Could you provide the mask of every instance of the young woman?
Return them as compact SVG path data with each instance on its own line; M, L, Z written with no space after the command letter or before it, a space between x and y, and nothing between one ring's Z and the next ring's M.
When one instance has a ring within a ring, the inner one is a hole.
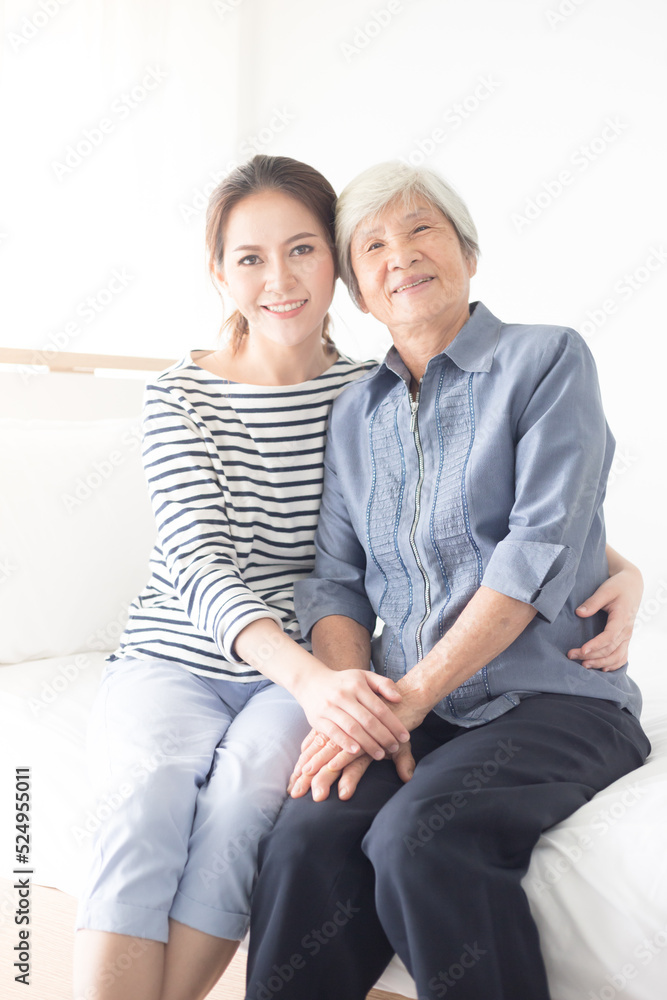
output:
M148 585L131 608L127 629L105 670L90 727L90 765L100 796L115 804L96 841L93 867L77 916L74 997L101 1000L193 1000L205 996L223 972L247 930L258 840L273 826L304 736L311 726L354 754L360 748L379 759L409 737L386 703L401 700L391 680L364 670L330 669L311 655L298 629L293 606L293 584L312 570L328 408L338 393L374 363L358 364L338 353L328 335L328 313L336 277L333 232L335 192L313 168L288 158L259 156L233 172L212 195L206 224L211 274L238 306L228 323L232 336L219 351L194 353L159 376L146 392L144 420L144 460L158 531ZM595 657L606 657L615 645L618 667L625 661L623 625L639 599L636 571L614 556L614 575L587 601L589 614L602 607L612 611L606 632L593 641Z

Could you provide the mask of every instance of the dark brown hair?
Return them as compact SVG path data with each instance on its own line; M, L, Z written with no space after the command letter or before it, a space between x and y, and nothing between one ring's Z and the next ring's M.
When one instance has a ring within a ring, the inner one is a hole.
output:
M209 270L215 284L215 271L221 267L224 250L224 230L232 209L247 196L268 190L279 191L296 199L312 212L326 233L335 263L335 191L323 175L311 166L288 157L257 155L249 161L235 168L218 186L210 196L206 218L206 240ZM248 330L247 319L236 309L222 327L230 327L232 350L237 351ZM330 319L328 312L324 319L322 336L327 345L334 346L328 332Z

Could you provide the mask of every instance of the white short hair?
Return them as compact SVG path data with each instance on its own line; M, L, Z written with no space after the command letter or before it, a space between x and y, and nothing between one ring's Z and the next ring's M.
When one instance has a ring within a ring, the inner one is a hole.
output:
M454 189L434 171L410 166L400 161L388 161L372 167L361 173L347 185L337 200L336 209L336 241L340 273L355 303L359 305L359 289L351 260L351 244L354 233L362 220L377 218L388 205L400 201L412 207L418 198L424 198L446 216L456 231L463 252L467 258L477 259L479 251L477 230L466 205Z

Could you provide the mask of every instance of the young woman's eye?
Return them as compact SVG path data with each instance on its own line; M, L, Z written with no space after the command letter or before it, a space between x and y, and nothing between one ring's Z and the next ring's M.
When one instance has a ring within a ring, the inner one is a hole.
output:
M259 259L258 255L254 254L249 254L238 261L238 265L253 265L257 263Z
M297 256L305 255L312 252L314 248L310 245L302 244L304 245L299 245L293 248L292 249L291 253Z

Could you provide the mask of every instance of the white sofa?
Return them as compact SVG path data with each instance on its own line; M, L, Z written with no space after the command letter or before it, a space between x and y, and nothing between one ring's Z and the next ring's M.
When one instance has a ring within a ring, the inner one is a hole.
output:
M3 746L1 779L0 876L10 878L14 865L11 803L14 767L32 768L32 881L77 895L87 866L93 831L111 804L95 806L86 777L85 726L105 657L122 631L128 603L144 583L154 531L140 462L139 421L143 383L141 379L0 370L0 665L0 730ZM524 884L541 934L553 1000L666 1000L667 988L667 636L645 625L639 631L632 650L633 671L645 694L644 724L654 749L645 766L616 783L541 838ZM415 985L398 959L394 959L377 987L415 998Z

